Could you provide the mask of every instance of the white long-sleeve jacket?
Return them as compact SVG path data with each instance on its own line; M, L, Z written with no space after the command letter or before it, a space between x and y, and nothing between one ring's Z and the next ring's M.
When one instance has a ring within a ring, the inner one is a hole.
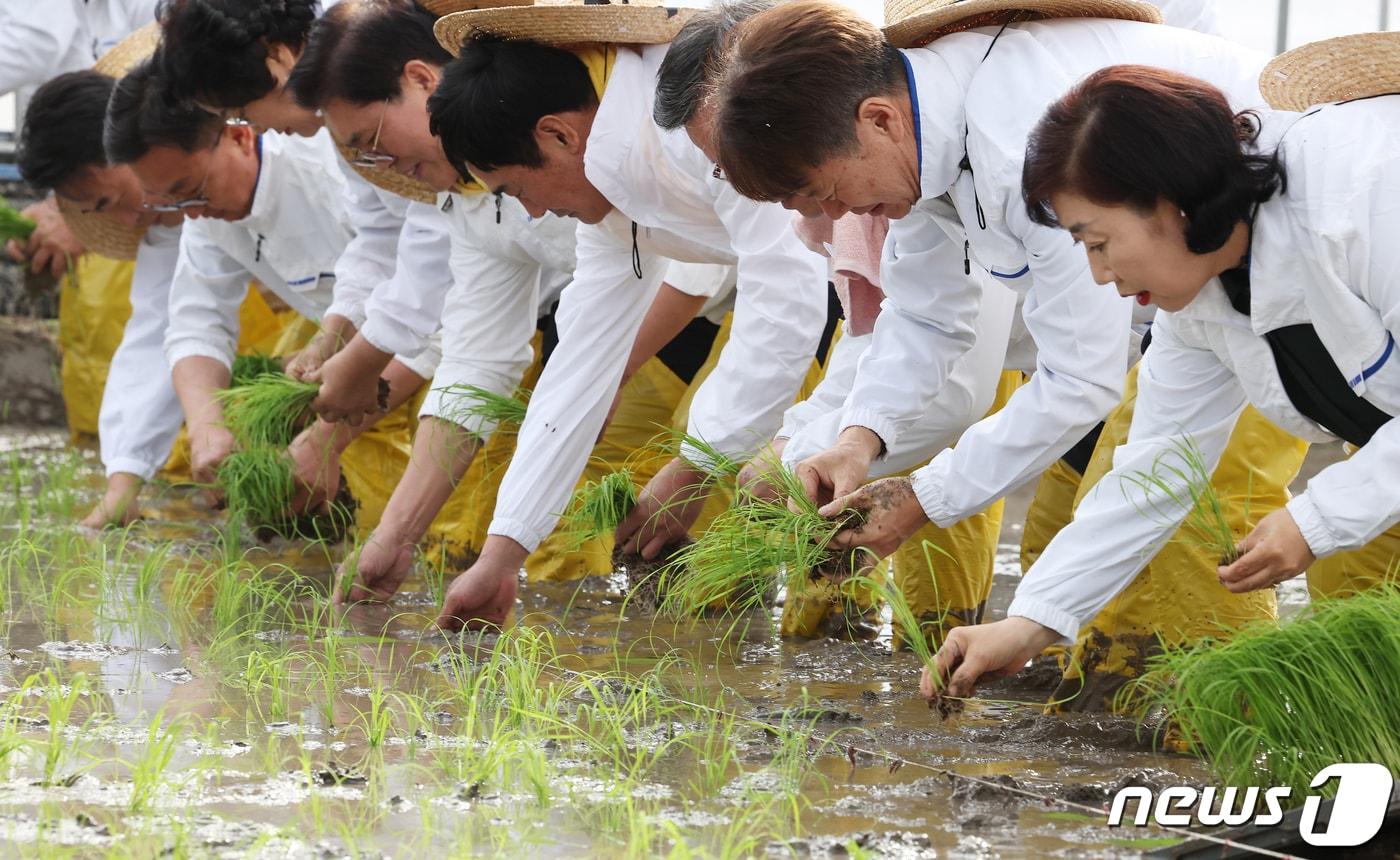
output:
M1066 233L1030 223L1021 200L1020 181L1027 135L1048 105L1089 71L1122 61L1158 65L1202 77L1220 86L1240 108L1259 105L1257 77L1264 58L1228 42L1185 30L1131 22L1073 19L1012 25L993 43L995 28L945 36L925 48L904 51L919 130L922 196L908 216L892 222L881 265L885 301L871 347L862 359L842 426L867 426L889 444L918 419L947 378L952 363L971 347L980 294L962 274L934 264L942 242L964 249L965 266L981 266L1021 296L1021 320L1037 347L1035 373L1001 411L973 425L957 443L914 474L914 488L930 520L944 526L973 514L1040 473L1102 419L1121 396L1133 303L1095 285L1083 254ZM972 171L960 169L965 154Z
M163 346L167 323L171 284L179 252L181 228L154 225L147 230L138 249L130 293L131 315L110 364L99 415L99 450L107 474L130 473L148 481L168 457L184 417L167 368Z
M1082 501L1074 520L1052 542L1021 583L1008 613L1036 620L1069 638L1123 589L1170 536L1182 517L1159 499L1155 505L1127 478L1149 470L1160 455L1170 458L1186 438L1193 440L1213 470L1243 407L1250 403L1281 428L1308 441L1329 441L1335 437L1294 409L1284 390L1265 332L1309 322L1355 392L1389 415L1400 415L1400 356L1395 349L1400 320L1400 207L1400 98L1388 97L1326 108L1306 117L1281 113L1267 115L1260 148L1267 153L1283 130L1281 154L1288 179L1287 192L1259 206L1252 238L1250 316L1235 312L1217 278L1179 313L1159 313L1151 345L1139 369L1139 389L1128 441L1115 452L1114 467ZM1320 556L1363 545L1400 520L1400 421L1391 419L1353 457L1324 469L1287 506L1314 555Z
M509 537L531 550L552 530L602 426L638 329L665 273L664 257L684 262L738 265L738 280L732 332L715 369L696 394L691 407L689 432L728 454L744 460L770 438L793 399L814 354L826 317L826 262L804 247L791 228L789 214L777 205L748 201L712 173L712 166L682 132L661 132L651 120L656 72L667 46L618 49L613 72L592 126L585 159L586 177L616 208L599 224L578 226L576 279L564 292L557 315L560 342L533 395L514 459L502 483L490 533ZM698 451L682 451L693 464L707 464Z
M157 0L6 0L0 7L0 95L39 85L60 74L89 68L124 37L154 20Z
M183 358L198 354L231 366L238 338L238 310L250 279L256 279L298 313L319 322L333 302L338 263L354 237L354 220L347 206L345 174L337 166L339 156L325 131L307 139L266 133L259 138L260 167L250 215L233 223L207 218L191 219L184 229L170 300L170 318L165 340L166 359L172 368ZM436 355L426 368L413 359L399 359L421 376L432 377Z

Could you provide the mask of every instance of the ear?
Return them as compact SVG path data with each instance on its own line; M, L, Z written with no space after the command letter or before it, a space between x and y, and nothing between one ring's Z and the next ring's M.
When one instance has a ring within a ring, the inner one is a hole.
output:
M232 142L242 154L250 154L255 151L258 132L250 125L232 125L224 127L223 134L223 140Z
M402 70L401 83L403 87L421 90L427 95L431 95L435 91L440 80L440 71L437 67L418 59L414 59L407 62Z
M284 83L300 56L286 45L281 43L270 43L267 47L267 66L269 71L279 83Z
M858 107L856 116L858 128L884 136L896 143L902 142L907 132L907 127L902 114L894 101L883 96L874 96L864 100Z
M563 117L549 113L538 120L535 127L536 142L542 152L557 152L561 150L570 155L582 155L586 139L574 125Z

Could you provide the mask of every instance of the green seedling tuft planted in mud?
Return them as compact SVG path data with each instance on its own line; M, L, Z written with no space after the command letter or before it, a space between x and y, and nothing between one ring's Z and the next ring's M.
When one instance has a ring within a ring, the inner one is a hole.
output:
M232 514L255 526L272 525L288 520L295 491L295 482L291 464L283 449L264 446L256 446L233 452L220 464L217 475L217 483L224 493L228 508Z
M1400 624L1400 590L1392 583L1354 596L1315 601L1302 615L1278 625L1268 622L1245 626L1227 640L1168 649L1153 661L1147 674L1121 691L1117 706L1135 705L1141 716L1160 708L1191 749L1206 758L1223 785L1292 786L1295 799L1307 794L1311 780L1321 768L1336 762L1376 762L1400 772L1400 741L1388 716L1400 711ZM1338 714L1370 715L1374 718L1336 719Z
M462 383L455 383L440 389L444 395L444 413L441 418L463 427L469 422L484 422L498 429L506 430L517 428L525 419L530 391L519 387L512 396L507 397L478 386Z
M148 727L146 741L140 750L140 755L129 764L132 786L127 808L130 813L141 814L150 809L162 784L165 773L173 758L178 744L185 734L185 723L178 719L163 727L164 711L156 713Z
M319 384L299 381L280 373L265 373L242 385L217 392L217 397L222 407L225 424L241 445L251 448L260 447L285 448L295 437L305 420L309 408L319 392Z
M1182 534L1192 542L1201 545L1216 555L1222 565L1231 564L1238 556L1237 538L1229 522L1226 505L1213 485L1203 453L1192 437L1185 437L1156 458L1150 471L1133 473L1123 479L1123 492L1128 495L1133 489L1141 491L1146 498L1141 501L1133 499L1140 512L1164 524L1177 525L1185 511Z

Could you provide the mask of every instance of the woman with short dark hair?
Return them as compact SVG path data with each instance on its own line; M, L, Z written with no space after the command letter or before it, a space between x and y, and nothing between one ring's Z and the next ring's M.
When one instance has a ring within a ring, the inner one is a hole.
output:
M1115 467L1026 575L1004 621L956 631L938 658L953 695L967 694L980 676L1015 671L1045 646L1074 632L1125 587L1189 512L1194 494L1177 461L1189 445L1198 448L1207 471L1213 468L1241 411L1250 403L1285 431L1314 442L1342 439L1358 449L1350 459L1326 468L1284 507L1264 517L1239 544L1237 557L1219 568L1220 583L1235 594L1265 588L1301 573L1318 558L1365 545L1400 522L1400 423L1400 364L1395 355L1395 334L1400 331L1400 246L1393 239L1400 225L1400 98L1375 96L1400 91L1400 74L1381 81L1357 79L1378 67L1352 58L1337 89L1358 100L1296 113L1234 113L1216 87L1164 69L1116 65L1094 73L1049 108L1030 139L1023 177L1024 203L1033 221L1066 229L1085 248L1096 282L1161 307L1141 369L1133 430L1114 456ZM1384 564L1360 576L1375 582L1385 575ZM1134 477L1151 472L1160 482L1146 487ZM1381 44L1395 51L1394 34L1385 34Z

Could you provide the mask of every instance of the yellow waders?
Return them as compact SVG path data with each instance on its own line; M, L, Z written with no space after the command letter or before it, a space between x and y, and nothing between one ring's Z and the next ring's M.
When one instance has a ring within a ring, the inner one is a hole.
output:
M1211 636L1220 637L1248 622L1276 617L1276 603L1272 589L1233 595L1218 582L1218 554L1199 545L1183 528L1158 554L1130 585L1085 626L1065 659L1063 680L1051 699L1054 706L1077 711L1111 710L1114 696L1124 682L1141 673L1149 657L1165 645L1179 645ZM1226 507L1227 519L1241 538L1252 524L1287 501L1287 487L1299 470L1308 444L1283 432L1251 407L1245 410L1211 479ZM1077 505L1089 488L1111 468L1114 449L1127 438L1137 391L1137 369L1130 370L1123 400L1109 416L1073 503Z

